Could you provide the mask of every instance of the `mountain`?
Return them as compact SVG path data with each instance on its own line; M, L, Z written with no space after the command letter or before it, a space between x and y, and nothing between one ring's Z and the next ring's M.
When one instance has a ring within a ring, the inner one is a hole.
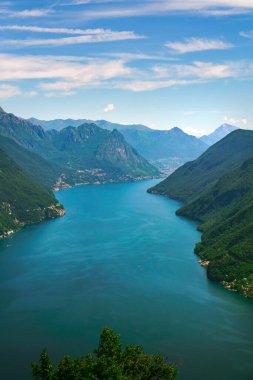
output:
M153 188L152 192L163 194L181 201L187 202L199 196L218 180L223 175L229 171L240 167L244 161L253 155L253 131L247 130L236 130L212 146L196 160L187 163L181 167L175 172Z
M178 210L178 214L201 220L200 228L203 233L201 242L196 246L196 250L202 261L208 263L207 270L208 277L213 280L220 282L229 289L238 291L241 294L248 297L253 297L253 157L244 163L239 169L229 172L220 178L218 182L205 194Z
M50 219L55 218L64 214L64 210L52 193L26 174L13 160L8 157L4 151L0 149L0 238L7 236L16 231L25 225L39 222Z
M50 188L53 188L57 180L60 176L63 169L56 165L48 161L42 157L37 154L32 152L18 144L13 140L4 136L0 136L0 149L1 149L26 172L35 179L42 184Z
M78 125L93 123L104 129L112 130L117 129L118 131L122 131L126 129L148 130L151 129L143 125L135 124L123 125L125 124L114 123L104 120L100 120L78 119L61 119L47 120L49 121L33 118L29 118L31 119L28 119L32 124L42 126L45 130L49 130L54 129L59 131L60 130L69 126L77 127Z
M210 146L214 144L225 137L227 135L237 129L238 129L236 126L228 124L223 124L213 132L211 134L200 137L200 140Z
M196 158L208 148L207 144L196 137L188 135L178 128L174 128L170 130L155 130L139 124L127 125L112 123L105 120L89 121L82 119L77 120L71 119L64 120L58 119L50 121L45 121L32 118L30 121L47 129L47 130L51 128L58 130L68 126L76 127L81 124L86 123L93 123L104 129L111 130L116 129L122 133L128 143L133 147L145 158L160 169L167 171L171 171L188 161Z
M151 129L143 130L127 129L122 132L127 141L141 154L146 158L152 161L156 161L164 159L173 159L175 160L180 159L181 163L197 157L207 149L207 145L193 136L188 135L179 128L176 127L169 130L155 130Z
M139 155L125 140L121 133L116 130L110 131L101 128L94 124L84 124L78 127L68 127L61 130L51 136L51 143L57 151L57 156L53 159L72 170L77 172L81 181L89 181L110 182L115 180L124 181L138 179L153 176L159 176L158 170Z
M212 147L198 159L181 167L166 180L149 191L153 193L163 194L184 201L184 205L177 211L178 215L189 217L200 221L199 229L203 232L201 242L197 244L195 252L200 256L202 265L207 267L207 274L210 279L220 282L228 289L234 290L247 297L253 297L253 171L253 131L236 130Z
M86 183L98 183L133 180L160 176L159 171L138 154L125 140L123 136L117 131L109 131L101 128L94 124L88 123L82 125L76 128L72 127L68 127L58 131L54 130L46 131L40 126L34 125L29 121L19 118L12 114L9 114L0 109L0 136L6 137L12 140L23 148L41 157L50 164L52 177L51 182L54 181L56 189L72 185ZM29 173L33 175L34 171L29 168ZM28 169L21 162L20 164L24 169ZM44 181L49 182L47 178L43 178ZM53 171L57 177L53 176Z
M109 122L105 120L96 120L95 123L96 124L102 128L110 130L116 129L123 133L124 135L124 131L131 130L143 131L147 131L152 130L148 127L140 124L122 124Z
M47 131L53 129L59 131L64 128L71 126L76 127L85 123L92 123L93 121L86 119L62 119L46 120L42 120L34 118L29 118L28 121L34 125L40 126L45 130Z
M45 153L48 149L48 138L47 134L42 127L33 125L33 124L26 120L18 117L11 113L7 113L0 107L0 135L10 138L20 145L27 149L35 152L39 154Z

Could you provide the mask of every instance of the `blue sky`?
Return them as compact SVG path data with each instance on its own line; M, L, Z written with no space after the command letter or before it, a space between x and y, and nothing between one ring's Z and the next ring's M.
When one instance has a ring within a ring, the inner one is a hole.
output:
M140 1L124 0L22 0L4 1L0 2L0 37L1 41L0 62L0 103L5 110L24 117L35 117L44 119L61 118L78 118L101 119L124 123L141 123L157 129L167 129L177 126L192 134L198 135L211 131L224 122L229 122L243 128L253 129L253 109L252 105L253 71L253 0L144 0Z

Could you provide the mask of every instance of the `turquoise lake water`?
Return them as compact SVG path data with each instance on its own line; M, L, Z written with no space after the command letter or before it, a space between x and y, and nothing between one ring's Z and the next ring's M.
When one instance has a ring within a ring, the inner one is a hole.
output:
M145 193L156 181L144 181L124 184L111 184L100 186L83 186L58 192L57 196L67 209L67 215L63 218L26 228L11 238L0 242L0 312L1 344L0 350L1 380L30 380L30 360L37 360L41 350L46 346L54 359L59 359L65 352L77 356L90 351L97 346L98 336L103 326L108 325L121 334L123 342L143 345L146 351L163 354L179 366L180 380L253 380L253 302L242 298L207 280L205 270L198 265L198 259L193 252L195 243L201 239L195 223L175 216L179 203L166 198Z

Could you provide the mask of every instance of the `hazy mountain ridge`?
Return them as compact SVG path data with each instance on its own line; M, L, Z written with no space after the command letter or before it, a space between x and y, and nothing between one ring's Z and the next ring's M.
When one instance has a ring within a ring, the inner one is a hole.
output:
M207 145L193 136L187 134L179 128L176 127L169 130L154 130L150 129L145 131L127 130L123 132L126 139L132 145L145 157L150 160L155 161L162 159L176 159L178 158L183 162L197 157L207 149Z
M207 266L207 273L209 278L220 282L229 289L235 290L248 297L253 297L253 183L253 131L239 130L233 132L211 147L200 157L196 160L186 164L161 183L148 191L165 195L182 201L186 204L177 211L178 215L186 216L201 221L200 228L203 233L201 243L197 244L196 250L202 261L203 265Z
M236 126L229 124L223 124L212 132L211 134L205 135L200 137L200 140L210 146L222 139L230 133L238 129Z
M149 130L150 128L146 126L139 124L123 124L110 122L105 120L75 119L67 118L69 119L60 119L46 120L42 120L35 118L29 118L28 121L35 125L38 125L42 127L47 131L53 129L58 130L58 131L66 127L71 126L76 127L80 125L89 123L93 123L104 129L112 130L117 129L118 131L122 131L126 129L131 129L131 128L139 130Z
M60 129L64 126L71 126L76 127L80 124L87 123L93 123L104 129L111 130L116 129L122 133L128 143L138 151L144 158L148 160L160 169L165 169L173 171L176 168L189 160L195 159L208 148L207 144L194 136L188 135L179 128L176 127L169 130L156 130L140 124L132 124L127 125L116 123L112 123L105 120L88 121L85 119L74 120L76 119L68 119L64 120L58 119L49 121L45 121L32 118L31 121L48 129Z

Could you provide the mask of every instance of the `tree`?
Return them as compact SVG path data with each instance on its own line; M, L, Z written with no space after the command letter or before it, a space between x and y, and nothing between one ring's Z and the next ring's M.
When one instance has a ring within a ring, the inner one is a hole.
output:
M177 380L177 370L175 366L167 363L164 357L160 355L145 354L141 346L136 346L128 345L123 351L120 336L107 327L105 327L100 336L99 345L93 355L89 354L78 359L74 359L69 356L65 356L58 364L52 365L50 358L46 350L42 351L39 364L32 363L32 368L33 376L35 380L130 380Z

